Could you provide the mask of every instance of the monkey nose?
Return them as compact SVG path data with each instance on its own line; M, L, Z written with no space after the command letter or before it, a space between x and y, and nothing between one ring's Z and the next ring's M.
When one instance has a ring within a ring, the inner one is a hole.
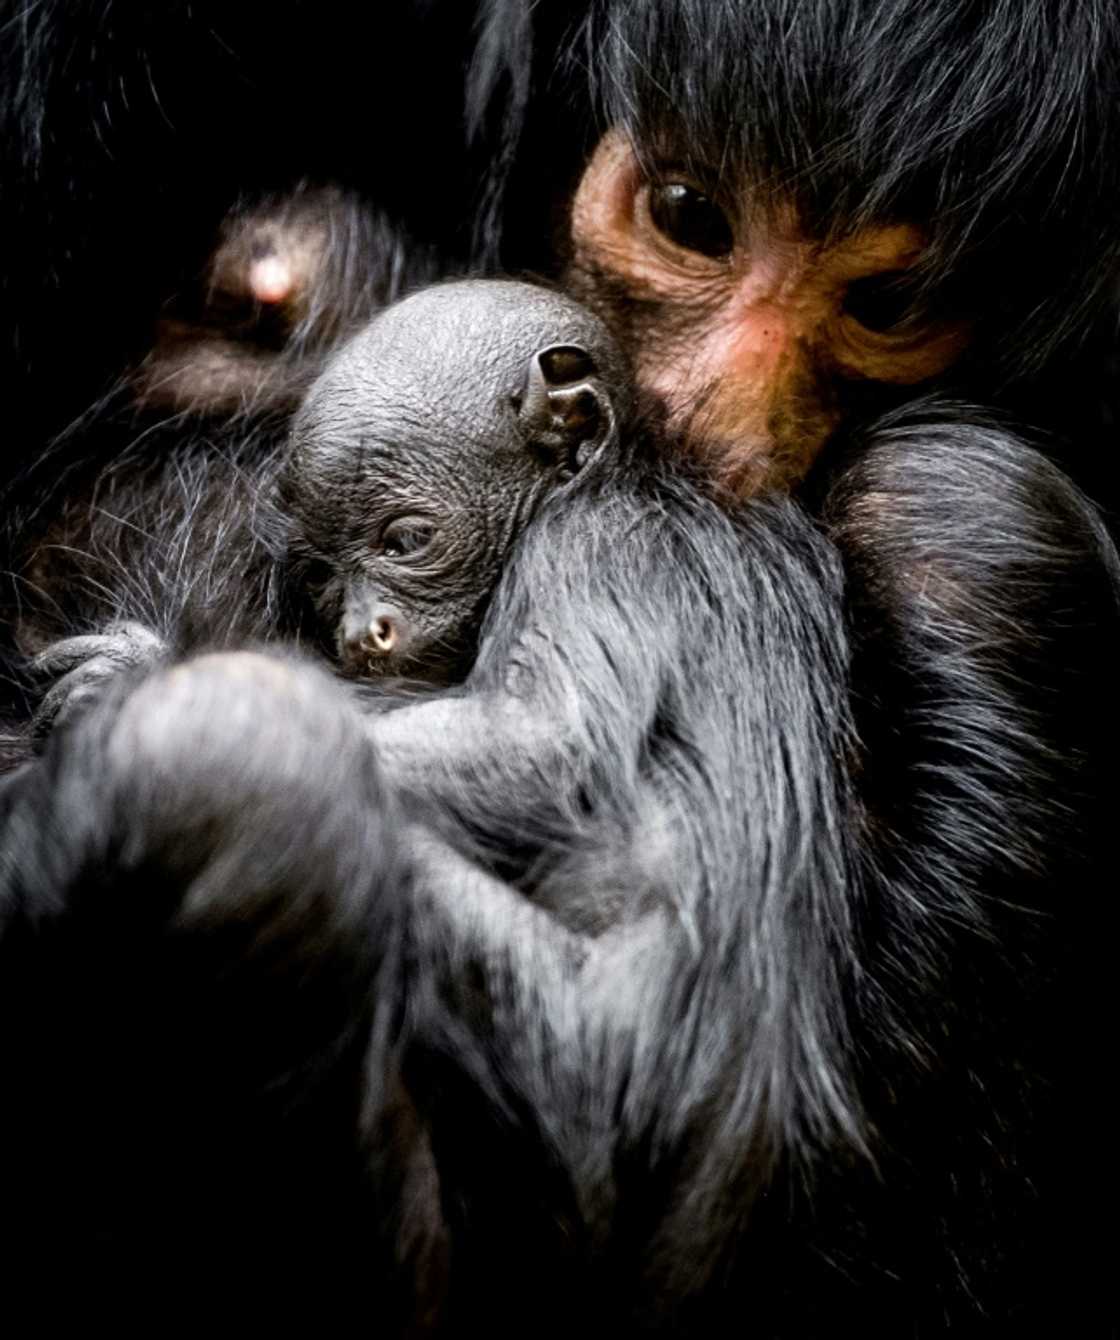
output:
M538 352L530 359L523 392L515 401L521 425L531 449L574 473L586 462L592 450L604 440L613 421L609 402L596 375L596 365L590 354L579 345L554 345Z
M389 606L380 606L352 623L348 620L343 641L344 655L349 668L355 672L378 672L392 656L400 651L408 639L408 625L398 610Z
M395 618L384 612L373 619L361 641L362 649L369 655L385 656L392 653L399 641L399 628Z

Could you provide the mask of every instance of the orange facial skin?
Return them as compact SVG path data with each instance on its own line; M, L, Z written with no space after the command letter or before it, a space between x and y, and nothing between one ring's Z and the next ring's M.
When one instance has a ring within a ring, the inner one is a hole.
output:
M908 223L885 226L826 245L805 236L789 206L737 210L733 201L723 209L731 231L728 254L713 257L679 244L655 223L650 201L660 182L643 168L628 137L614 130L601 140L580 182L571 211L572 286L618 325L632 352L639 384L666 404L671 427L709 463L717 480L740 495L793 486L803 477L842 416L844 384L916 385L941 373L953 363L969 339L967 322L916 318L884 329L870 329L848 309L853 283L912 271L923 249L922 231ZM667 167L659 180L688 183L687 175Z

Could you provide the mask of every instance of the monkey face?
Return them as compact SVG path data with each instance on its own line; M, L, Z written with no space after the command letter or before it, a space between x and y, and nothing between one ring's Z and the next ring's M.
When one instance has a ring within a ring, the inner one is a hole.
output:
M444 497L440 509L431 491L410 505L390 486L372 513L343 525L346 509L339 509L339 528L314 560L304 565L300 580L314 612L316 624L343 672L356 677L409 676L448 681L460 677L473 649L483 594L497 577L498 550L481 535L472 533L478 517L469 502Z
M502 451L499 437L489 455L478 441L446 441L435 426L422 437L406 419L383 414L362 420L361 431L350 435L336 422L320 436L321 420L302 435L286 477L290 573L318 639L344 672L357 678L400 676L450 683L462 677L470 662L485 606L512 543L545 495L566 477L566 471L542 467L523 451L521 461Z
M876 383L894 387L914 385L944 372L968 342L968 323L923 313L917 279L924 237L916 227L902 222L823 243L804 235L791 205L726 199L719 189L651 154L640 158L628 137L615 130L602 139L582 179L573 205L571 287L612 325L634 357L637 383L666 405L670 423L710 464L719 480L744 495L769 486L790 486L801 478L840 419L852 390Z
M620 356L602 322L563 295L522 284L468 281L423 291L382 313L332 359L297 415L280 488L280 508L287 518L293 578L309 600L319 635L348 673L360 676L387 674L450 680L460 677L472 657L483 611L513 544L545 498L577 475L587 461L616 445L619 403L629 395Z

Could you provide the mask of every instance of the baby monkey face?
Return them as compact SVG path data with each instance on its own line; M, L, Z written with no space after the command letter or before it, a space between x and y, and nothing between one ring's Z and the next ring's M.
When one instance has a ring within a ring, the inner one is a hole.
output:
M621 357L600 322L568 298L524 284L472 281L429 289L384 312L338 354L312 389L294 425L291 451L281 483L281 505L290 520L290 567L320 634L347 673L357 676L398 675L448 682L462 677L471 662L485 609L513 544L546 498L575 478L587 462L617 442L617 426L627 381Z

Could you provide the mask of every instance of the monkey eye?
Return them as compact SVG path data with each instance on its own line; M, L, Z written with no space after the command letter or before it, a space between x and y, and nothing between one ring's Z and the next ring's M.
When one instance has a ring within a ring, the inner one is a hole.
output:
M854 280L847 288L842 305L844 312L872 332L885 333L903 324L913 313L916 293L912 277L905 271L888 271Z
M300 581L304 588L314 592L320 592L329 585L336 575L335 567L327 559L317 556L305 556L298 559L296 565Z
M436 527L429 522L418 518L400 518L388 524L383 532L377 549L381 556L392 559L409 557L419 553L427 547L436 533Z
M723 259L732 252L734 241L731 225L722 209L709 197L694 187L679 181L653 182L649 187L648 208L651 221L658 231L680 248L714 259Z

